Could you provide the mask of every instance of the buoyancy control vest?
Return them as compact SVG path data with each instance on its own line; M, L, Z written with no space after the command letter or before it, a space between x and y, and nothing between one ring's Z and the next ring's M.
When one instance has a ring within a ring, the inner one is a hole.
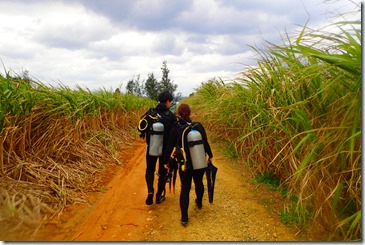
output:
M141 132L140 137L144 138L146 133L147 134L149 135L149 149L148 154L152 156L160 156L162 155L163 147L164 129L165 129L163 122L162 117L155 109L156 108L150 108L142 117L139 122L138 127L138 131ZM167 116L167 111L165 116Z
M180 150L182 157L184 158L183 163L182 170L185 171L187 167L186 166L187 159L186 158L185 150L189 150L191 161L192 166L194 170L199 169L206 168L207 166L206 155L204 145L204 141L203 141L201 133L196 129L198 129L198 125L201 125L197 122L192 122L194 123L187 123L184 127L181 138L182 141L181 146L182 146ZM185 138L186 136L187 148L185 145ZM179 162L182 163L182 161Z

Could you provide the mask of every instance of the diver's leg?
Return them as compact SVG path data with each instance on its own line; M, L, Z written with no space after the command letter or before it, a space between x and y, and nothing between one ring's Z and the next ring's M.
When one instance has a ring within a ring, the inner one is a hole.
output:
M156 203L160 203L164 201L165 199L165 190L166 180L167 170L164 166L161 160L161 157L159 157L159 166L158 171L159 175L158 182L158 187L156 195Z
M197 169L199 170L194 170L193 177L194 182L195 186L196 199L195 201L199 209L202 208L202 201L204 193L204 189L203 178L205 171L205 169Z
M153 156L151 156L146 153L146 169L145 178L147 186L148 191L148 195L146 200L146 204L148 205L152 205L153 204L154 184L154 176L156 165L157 157Z
M180 174L181 186L180 202L181 216L181 221L183 225L186 225L188 221L188 215L189 199L189 195L191 187L192 177L192 171L181 171L181 167L179 173Z

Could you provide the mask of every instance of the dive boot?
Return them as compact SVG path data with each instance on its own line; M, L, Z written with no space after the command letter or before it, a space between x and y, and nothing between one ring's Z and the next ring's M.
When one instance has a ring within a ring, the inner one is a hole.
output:
M153 205L153 193L148 193L148 195L146 201L146 205L150 205L148 206Z

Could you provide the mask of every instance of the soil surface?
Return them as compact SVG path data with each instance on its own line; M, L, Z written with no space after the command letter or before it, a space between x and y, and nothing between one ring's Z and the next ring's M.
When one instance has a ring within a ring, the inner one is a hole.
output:
M194 202L195 198L194 183L190 192L189 221L187 227L181 226L179 202L180 181L178 176L176 183L176 193L169 192L169 185L167 184L166 200L162 203L149 206L145 205L147 190L144 176L145 172L145 152L146 146L144 140L138 138L131 146L129 150L121 154L123 166L110 166L103 174L104 186L101 186L102 191L91 195L86 204L79 204L66 207L55 219L47 223L39 234L36 240L41 241L309 241L300 231L294 227L283 224L280 220L279 213L284 206L280 193L270 190L265 185L255 185L250 182L253 177L243 164L225 157L222 151L223 147L216 141L210 141L214 156L213 163L218 169L214 195L214 201L211 205L208 200L207 189L205 189L202 209L198 209ZM154 182L157 186L157 177ZM204 182L206 187L206 180L204 176Z

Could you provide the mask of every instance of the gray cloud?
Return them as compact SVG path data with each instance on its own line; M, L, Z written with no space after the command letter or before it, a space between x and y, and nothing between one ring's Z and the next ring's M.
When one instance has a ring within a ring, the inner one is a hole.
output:
M110 19L114 24L126 26L143 31L175 30L203 34L212 34L255 33L258 27L264 31L275 25L279 28L289 24L304 25L307 20L311 17L314 21L322 15L325 4L315 0L305 1L281 0L269 1L265 0L225 1L192 1L188 0L182 1L157 0L127 1L110 0L106 5L105 1L95 0L73 0L82 4L87 8ZM306 13L306 7L310 9L311 13Z
M118 25L119 24L126 25L129 27L141 30L155 31L167 29L171 27L175 24L174 20L179 13L185 9L188 9L193 2L189 0L178 1L160 0L144 0L140 1L128 0L109 0L107 5L105 1L95 0L73 0L81 3L87 8L93 11L109 18L113 22Z
M309 20L309 26L314 28L322 26L330 20L332 15L342 9L350 1L342 0L327 5L320 0L277 0L273 1L261 0L185 0L181 1L161 0L54 0L0 0L0 57L6 65L13 69L27 69L38 78L53 83L63 82L67 85L81 84L92 89L105 86L118 87L123 81L127 81L140 73L142 79L152 72L156 78L160 78L162 61L167 59L171 79L179 85L180 92L187 95L202 82L215 77L235 78L244 65L254 65L254 53L248 45L259 46L267 41L275 43L281 42L281 34L301 30L301 26ZM333 13L328 13L328 6Z

